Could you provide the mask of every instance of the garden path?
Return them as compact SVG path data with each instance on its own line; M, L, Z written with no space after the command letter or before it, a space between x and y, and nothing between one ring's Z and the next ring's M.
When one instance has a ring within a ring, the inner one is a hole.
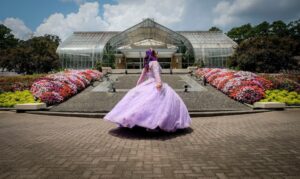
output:
M109 76L109 80L114 82L114 87L116 88L116 92L109 92L110 83L105 77L103 82L95 82L94 85L87 88L83 91L65 102L53 107L50 111L63 112L107 112L111 110L115 105L126 93L130 89L134 87L139 76L132 74L128 75L122 74L114 74ZM162 74L162 80L170 85L184 101L189 111L238 111L253 110L247 106L236 101L231 99L221 92L217 90L213 87L209 85L204 87L201 82L187 75L179 74ZM184 86L189 85L188 92L184 92Z

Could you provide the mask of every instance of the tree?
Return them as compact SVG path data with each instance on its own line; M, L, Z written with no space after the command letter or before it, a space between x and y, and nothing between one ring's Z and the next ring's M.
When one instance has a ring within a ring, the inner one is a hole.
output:
M0 24L0 68L2 68L2 70L10 68L11 66L10 61L9 63L9 58L7 57L9 53L9 49L12 48L16 47L18 45L18 41L11 32L11 30L4 25L2 24Z
M99 61L98 60L94 66L94 69L99 71L102 72L102 63Z
M279 37L284 37L289 35L289 32L286 24L282 21L274 21L270 27L271 34Z
M246 25L241 25L243 26L233 28L229 31L227 33L228 36L239 44L241 42L244 40L249 38L252 37L253 33L252 27L251 24L244 24Z
M287 26L288 26L289 36L294 39L298 42L300 42L300 19L295 21L290 22ZM298 54L295 55L300 55L299 52L300 54L300 43L298 43L297 50Z
M284 37L289 35L289 31L287 25L282 21L274 21L270 27L271 34L279 37Z
M1 49L0 52L0 68L5 69L9 71L15 71L19 73L24 73L28 74L37 73L46 73L52 70L59 68L59 59L57 53L56 55L56 50L60 42L59 36L50 35L46 35L41 37L35 37L26 41L21 41L17 39L11 34L11 30L3 25L1 25L0 28Z
M60 39L56 36L50 35L46 35L42 37L35 37L25 42L25 45L30 47L30 60L31 60L33 64L34 72L39 73L46 73L52 70L59 68L59 58L56 52L56 50L59 44Z
M275 36L278 37L292 37L293 39L297 39L297 37L299 41L300 25L300 18L299 20L293 21L287 24L280 20L279 21L275 21L271 24L265 21L255 26L251 26L250 24L246 24L239 27L232 28L231 30L227 32L227 35L239 44L240 43L244 40L255 37Z
M299 40L300 40L300 18L299 20L293 21L290 22L287 26L288 26L289 34L292 38Z
M5 25L1 24L0 25L0 49L3 50L10 48L15 47L18 45L18 38L17 40L11 32L11 29L7 28Z
M31 55L32 49L30 46L26 46L20 45L22 46L19 46L10 50L10 66L15 72L20 73L33 74L36 70L33 59L32 61L31 59Z
M257 72L266 72L271 73L278 72L282 70L291 70L296 69L299 67L296 61L292 58L295 53L296 55L296 49L298 42L291 38L287 37L283 38L275 36L273 37L261 37L251 38L242 42L237 48L233 56L229 59L228 63L229 67L233 67L242 70Z
M262 36L266 36L270 35L270 24L267 22L265 21L261 23L256 26L253 27L252 32L253 36L258 37Z
M209 31L212 32L221 32L223 31L219 28L214 26L210 28Z

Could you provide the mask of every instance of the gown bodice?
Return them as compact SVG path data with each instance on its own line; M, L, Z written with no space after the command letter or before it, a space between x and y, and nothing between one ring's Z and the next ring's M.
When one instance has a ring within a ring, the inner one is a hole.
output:
M146 72L146 76L149 80L149 78L153 78L155 79L158 74L160 76L161 71L162 73L161 67L158 62L156 63L150 62L149 65L149 70L150 71Z
M151 61L149 64L149 69L148 71L144 68L137 83L137 85L141 83L146 79L152 79L156 81L157 83L161 83L162 82L161 80L160 73L162 72L162 68L161 67L157 61Z

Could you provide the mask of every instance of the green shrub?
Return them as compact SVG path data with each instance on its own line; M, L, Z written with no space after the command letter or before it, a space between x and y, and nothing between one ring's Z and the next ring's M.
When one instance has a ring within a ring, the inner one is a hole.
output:
M99 61L97 61L94 67L94 69L99 71L102 72L102 63Z
M39 101L35 101L34 97L30 92L29 90L23 90L25 91L8 92L7 92L0 94L0 107L12 107L17 104L32 103L41 102Z
M292 91L294 92L289 92L286 90L281 90L275 89L277 90L267 90L265 94L266 94L265 99L260 100L260 102L282 102L287 104L288 105L300 105L300 94L297 94L299 93Z

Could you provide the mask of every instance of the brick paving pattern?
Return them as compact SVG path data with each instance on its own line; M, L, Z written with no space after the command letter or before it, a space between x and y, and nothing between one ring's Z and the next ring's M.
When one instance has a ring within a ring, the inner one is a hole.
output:
M193 118L191 129L185 130L170 134L166 133L150 133L141 128L131 129L119 129L113 124L101 119L45 116L7 112L0 112L0 178L90 178L94 179L99 178L300 178L300 109L253 114L229 116Z

